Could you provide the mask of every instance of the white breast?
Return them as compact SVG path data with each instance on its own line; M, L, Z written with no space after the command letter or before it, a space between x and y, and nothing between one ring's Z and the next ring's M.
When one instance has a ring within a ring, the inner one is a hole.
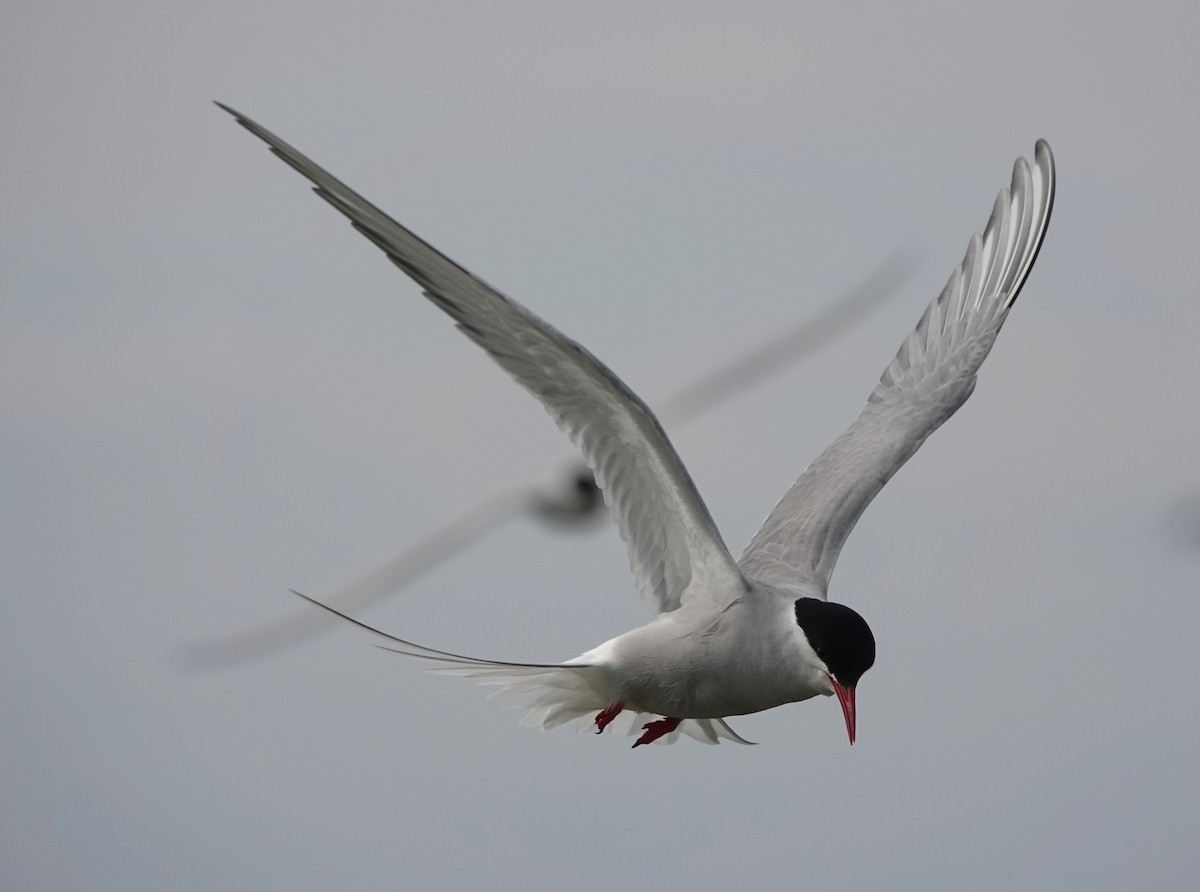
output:
M808 645L791 612L794 599L774 592L753 590L718 613L707 607L682 607L583 654L577 661L603 665L626 706L647 713L684 718L716 718L755 712L833 692L820 661Z

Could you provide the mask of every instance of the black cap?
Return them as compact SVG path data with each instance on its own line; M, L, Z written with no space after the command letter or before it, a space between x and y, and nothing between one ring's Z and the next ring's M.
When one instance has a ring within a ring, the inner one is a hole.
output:
M795 602L796 620L814 650L840 684L853 688L862 676L874 663L876 650L874 637L867 623L857 612L843 605L811 598L802 598Z

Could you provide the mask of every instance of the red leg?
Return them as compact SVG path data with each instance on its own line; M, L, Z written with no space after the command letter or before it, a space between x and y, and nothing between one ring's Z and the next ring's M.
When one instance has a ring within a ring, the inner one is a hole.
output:
M623 703L612 703L597 715L595 722L597 729L597 734L602 733L607 726L624 708Z
M633 744L635 748L640 745L651 743L661 737L674 731L683 719L666 717L649 723L643 726L644 734Z

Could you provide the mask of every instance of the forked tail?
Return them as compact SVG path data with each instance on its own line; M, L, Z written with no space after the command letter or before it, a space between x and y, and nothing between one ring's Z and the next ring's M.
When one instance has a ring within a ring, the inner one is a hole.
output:
M501 686L488 699L500 706L528 709L521 724L549 730L574 722L579 731L595 729L597 715L616 702L618 697L603 667L587 663L553 664L515 663L480 659L429 648L383 632L298 592L292 592L342 619L393 642L400 647L378 645L384 650L437 664L432 671L471 679L481 684ZM723 719L683 719L676 730L657 739L656 743L669 744L685 735L707 744L717 744L722 738L742 744L751 744L734 732ZM611 722L614 731L631 735L639 733L643 725L658 716L624 709Z

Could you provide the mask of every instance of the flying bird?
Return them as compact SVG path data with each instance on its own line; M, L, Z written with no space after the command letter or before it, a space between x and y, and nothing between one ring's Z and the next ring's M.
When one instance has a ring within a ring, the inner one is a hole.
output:
M513 378L541 401L590 466L627 547L637 586L657 614L655 619L561 664L499 662L445 652L388 635L313 600L325 609L390 640L393 652L433 662L439 671L501 686L489 699L529 710L522 723L549 729L569 723L601 732L611 724L639 734L633 746L673 741L683 734L707 743L745 742L725 720L822 695L838 697L851 745L856 741L856 685L875 660L875 636L853 608L827 600L828 582L844 542L866 506L920 445L970 397L977 375L1038 255L1052 211L1055 182L1053 156L1046 141L1037 141L1033 166L1018 158L1009 187L1000 191L983 234L971 237L965 256L884 371L858 418L805 470L768 516L738 561L734 560L662 426L645 403L584 348L429 245L282 140L235 110L220 105L314 185L316 192L380 249Z
M575 458L528 482L494 492L323 597L323 602L343 612L351 612L395 593L508 522L527 516L554 528L576 531L595 529L606 508L593 473L582 458ZM657 413L664 424L676 429L765 378L809 356L849 330L910 278L914 265L907 252L897 251L815 316L776 335L729 362L699 377L661 404ZM181 664L188 669L226 668L260 659L282 651L331 629L326 616L304 609L232 634L187 643L181 651Z

